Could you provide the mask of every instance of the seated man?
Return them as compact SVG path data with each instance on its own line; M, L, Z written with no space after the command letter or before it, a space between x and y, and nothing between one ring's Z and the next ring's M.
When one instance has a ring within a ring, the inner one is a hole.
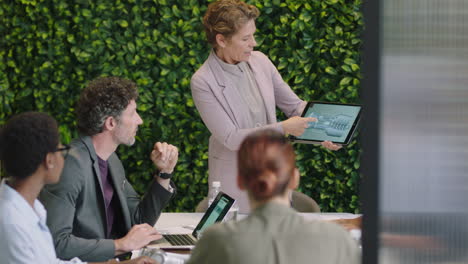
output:
M357 244L345 229L333 223L319 221L311 222L306 220L290 207L289 198L289 192L297 187L299 183L299 172L295 165L295 156L294 151L287 139L280 133L270 130L265 130L251 134L244 139L237 154L238 162L238 176L237 180L239 188L247 191L252 212L248 217L238 222L228 222L213 226L204 231L194 250L188 263L203 263L207 264L216 263L230 264L239 263L247 264L276 263L292 264L297 263L342 264L360 264L360 252Z
M134 142L138 127L143 122L137 112L136 100L138 96L136 85L131 81L115 77L102 77L91 82L82 92L76 107L78 131L83 135L71 143L71 150L66 160L61 179L57 184L48 186L41 192L40 199L49 213L47 223L54 239L57 255L61 258L66 259L76 256L85 261L101 261L140 248L161 237L152 227L173 194L170 178L178 159L178 149L170 144L157 142L151 153L151 159L157 169L153 175L154 179L143 198L139 197L126 178L124 168L115 151L120 144L131 146Z
M67 154L69 147L60 144L57 124L55 120L46 114L34 112L28 112L16 116L9 120L0 132L0 159L9 178L0 183L0 263L29 264L73 263L75 264L82 263L80 259L74 258L70 261L62 261L57 259L51 235L45 223L47 214L42 204L36 199L45 184L50 184L58 182L64 165L64 158ZM155 261L146 257L123 262L127 264L155 264ZM105 263L116 263L115 259Z

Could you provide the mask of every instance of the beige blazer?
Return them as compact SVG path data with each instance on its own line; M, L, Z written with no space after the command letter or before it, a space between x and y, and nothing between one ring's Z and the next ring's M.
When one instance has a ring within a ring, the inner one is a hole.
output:
M244 138L250 133L256 130L270 128L283 133L282 127L276 118L276 105L289 117L301 114L307 102L300 100L283 80L276 68L268 58L262 52L254 51L248 62L252 70L266 107L267 119L269 124L262 127L248 127L246 118L248 111L243 105L242 97L226 76L224 72L212 51L206 61L194 75L191 80L191 90L194 101L204 123L212 134L209 141L209 184L213 181L221 181L221 189L235 198L240 207L240 212L249 212L247 195L239 190L236 183L237 171L236 154Z
M360 263L361 254L357 242L353 240L345 229L333 223L317 221L307 221L295 211L287 206L276 203L270 202L256 210L245 219L238 222L229 222L214 225L203 232L187 264L196 264L200 263L209 264L221 263L226 264L264 264L295 264L306 263L329 264L356 264Z

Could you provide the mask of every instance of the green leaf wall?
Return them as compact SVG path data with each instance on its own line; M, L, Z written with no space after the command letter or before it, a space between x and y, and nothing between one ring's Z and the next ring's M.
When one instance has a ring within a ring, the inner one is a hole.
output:
M140 93L138 109L145 123L139 129L137 143L133 147L120 146L118 153L136 190L141 193L145 191L154 170L148 156L155 140L171 142L179 147L180 153L175 180L179 190L177 198L170 204L168 211L192 211L207 192L207 152L209 133L202 122L191 97L190 77L207 57L210 49L205 40L201 20L209 2L198 0L164 0L160 1L138 0L14 0L0 1L0 126L13 114L31 110L48 112L58 120L63 141L68 142L77 135L74 118L74 107L80 91L88 81L102 75L116 75L133 80L138 84ZM284 0L249 1L260 9L261 15L257 21L257 49L267 54L296 93L303 99L359 103L361 34L363 21L360 9L362 0L316 0L310 1ZM336 211L359 212L358 186L360 145L355 139L347 148L334 152L313 145L296 145L298 163L301 173L301 190L318 201L323 211Z

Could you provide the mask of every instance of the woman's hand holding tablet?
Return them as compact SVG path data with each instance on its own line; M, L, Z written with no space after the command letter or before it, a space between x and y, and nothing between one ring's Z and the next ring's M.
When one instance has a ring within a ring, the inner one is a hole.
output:
M315 122L309 122L302 134L296 133L291 135L290 137L292 141L302 143L319 143L326 148L332 150L337 150L341 148L341 145L345 145L349 144L359 122L362 106L354 104L348 104L321 102L309 102L302 113L302 118L317 118Z

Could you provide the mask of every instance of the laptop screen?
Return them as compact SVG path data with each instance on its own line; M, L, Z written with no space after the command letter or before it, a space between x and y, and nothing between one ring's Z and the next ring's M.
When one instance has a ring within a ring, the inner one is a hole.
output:
M198 238L198 235L202 232L208 227L217 222L222 221L232 206L235 200L231 197L224 193L220 192L207 210L203 217L197 226L194 230L192 234L194 237Z

